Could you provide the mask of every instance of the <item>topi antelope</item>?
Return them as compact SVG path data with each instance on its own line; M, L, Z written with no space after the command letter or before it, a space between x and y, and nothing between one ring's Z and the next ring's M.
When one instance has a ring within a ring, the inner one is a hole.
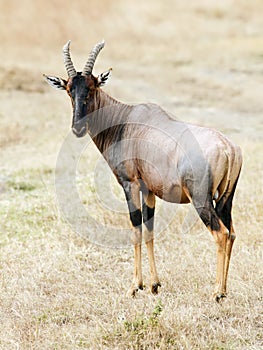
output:
M154 254L154 224L155 196L172 203L192 203L201 219L213 236L217 245L217 265L214 298L218 302L226 296L226 288L229 265L232 247L235 237L231 213L233 197L241 169L242 161L241 150L223 135L215 130L181 122L174 119L160 107L154 104L127 105L112 98L101 89L110 77L110 69L96 77L91 73L98 54L104 46L104 42L98 43L91 51L82 72L77 72L71 60L68 42L63 48L64 62L68 76L67 80L52 76L45 76L48 83L55 88L66 91L71 99L73 110L72 132L78 137L82 137L88 133L106 160L124 191L128 206L132 228L132 240L134 247L134 278L129 292L133 297L139 289L143 289L141 258L142 230L142 221L145 226L144 238L146 243L151 275L150 289L153 294L157 294L161 285L157 273Z

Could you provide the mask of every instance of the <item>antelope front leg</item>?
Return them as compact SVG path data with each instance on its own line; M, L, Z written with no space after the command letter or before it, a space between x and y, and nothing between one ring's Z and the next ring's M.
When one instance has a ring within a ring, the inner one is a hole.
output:
M144 237L147 248L148 257L149 261L150 268L151 282L150 289L153 294L158 294L158 289L161 285L158 277L155 263L154 250L154 235L153 231L154 227L154 222L155 200L155 195L151 192L147 193L143 193L143 205L142 209L143 213L143 221L146 227L146 231Z
M128 294L134 297L136 293L137 292L141 289L142 291L143 287L142 269L141 256L141 248L142 234L141 230L139 230L135 228L134 231L133 237L134 251L134 269L133 282Z
M141 207L140 202L140 195L139 186L137 183L133 183L126 181L123 185L124 190L129 210L130 218L132 226L132 242L134 246L134 273L132 286L128 292L129 295L134 296L139 289L143 289L142 269L141 256L142 231L142 215L140 207Z

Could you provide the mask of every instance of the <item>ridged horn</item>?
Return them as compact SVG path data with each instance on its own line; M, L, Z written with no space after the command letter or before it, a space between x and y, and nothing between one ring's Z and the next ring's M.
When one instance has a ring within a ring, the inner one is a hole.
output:
M63 55L65 67L69 78L72 78L76 76L77 74L70 56L69 47L70 49L70 40L64 45L63 50Z
M94 48L92 49L90 53L87 61L83 69L82 74L83 76L87 76L91 74L92 72L95 61L99 53L104 46L105 44L104 40L101 42L96 44Z

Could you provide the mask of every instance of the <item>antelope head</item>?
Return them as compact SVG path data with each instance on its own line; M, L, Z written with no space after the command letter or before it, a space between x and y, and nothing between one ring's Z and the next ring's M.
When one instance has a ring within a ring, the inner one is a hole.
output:
M63 55L65 67L69 78L67 80L54 76L50 76L44 75L48 83L53 87L60 90L65 90L71 99L73 111L72 128L73 133L78 137L84 136L87 132L87 115L93 111L95 93L98 88L105 85L110 76L111 69L102 73L97 77L93 76L92 72L97 56L105 44L103 41L95 45L91 51L82 72L77 72L70 57L70 40L63 46Z

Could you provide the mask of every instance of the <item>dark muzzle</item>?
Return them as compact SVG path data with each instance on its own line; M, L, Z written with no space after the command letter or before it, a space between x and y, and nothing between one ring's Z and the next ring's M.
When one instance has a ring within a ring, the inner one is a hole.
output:
M86 125L86 118L83 119L76 122L72 125L72 130L74 134L78 137L82 137L85 136L86 132L87 132Z

